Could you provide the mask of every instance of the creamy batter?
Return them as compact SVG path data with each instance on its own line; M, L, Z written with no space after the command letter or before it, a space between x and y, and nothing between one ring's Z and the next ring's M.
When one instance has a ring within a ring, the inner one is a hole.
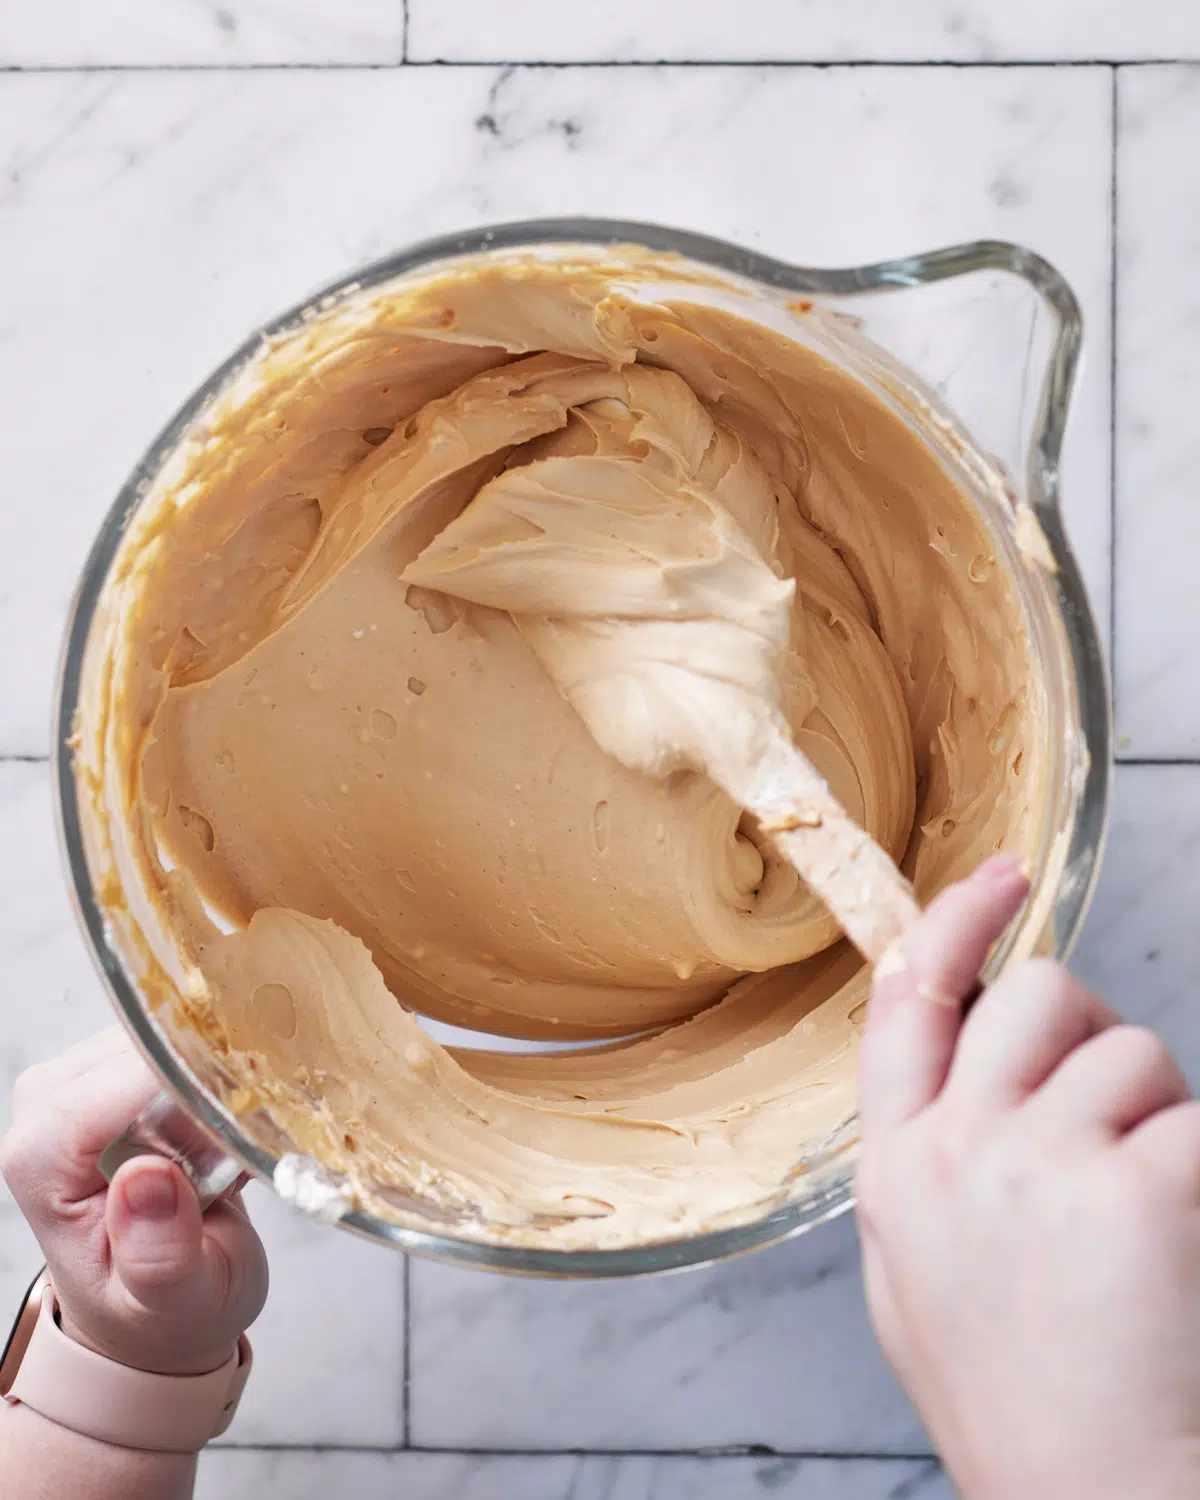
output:
M997 848L1030 851L1040 836L1039 701L1023 619L985 528L944 462L897 405L842 368L836 324L818 311L753 304L691 265L624 249L466 259L352 298L267 348L225 392L159 478L124 543L93 653L80 751L105 902L157 1003L222 1054L247 1117L265 1112L378 1212L439 1218L476 1237L565 1246L612 1246L669 1238L757 1215L795 1189L796 1172L854 1114L853 1059L868 977L832 919L724 790L772 733L792 736L851 814L901 863L923 901ZM479 1032L601 1044L579 1050L516 1052L441 1046L413 1013Z

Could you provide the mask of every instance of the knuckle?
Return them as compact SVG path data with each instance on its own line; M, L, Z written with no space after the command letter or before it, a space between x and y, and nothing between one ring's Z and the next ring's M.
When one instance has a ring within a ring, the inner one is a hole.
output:
M1150 1068L1173 1063L1167 1046L1156 1033L1144 1026L1126 1024L1112 1029L1113 1045L1118 1048L1121 1056L1132 1066Z
M1176 1072L1176 1066L1167 1046L1154 1032L1143 1026L1122 1025L1113 1028L1100 1039L1109 1052L1119 1074L1128 1079L1155 1078Z
M1016 1017L1024 1024L1051 1025L1067 1014L1088 1009L1092 1004L1090 994L1056 961L1041 957L1032 957L1021 961L1005 969L985 993L980 1003L980 1011L986 1006L993 1025L997 1016ZM973 1016L966 1021L968 1031L973 1021Z
M21 1198L29 1175L29 1164L34 1154L29 1136L18 1124L8 1130L0 1141L0 1174L16 1198Z
M1200 1100L1194 1098L1176 1106L1179 1132L1185 1143L1191 1147L1196 1153L1200 1155Z
M1056 961L1045 957L1031 957L1017 966L1015 973L1025 984L1042 996L1052 998L1061 1004L1086 1004L1089 998L1088 992L1073 977L1065 967Z
M1112 1214L1119 1207L1124 1233L1131 1236L1139 1232L1148 1230L1152 1239L1162 1223L1163 1209L1171 1194L1171 1184L1160 1174L1152 1170L1132 1170L1130 1159L1124 1153L1112 1152L1106 1155L1093 1174L1093 1199Z
M1172 1179L1177 1177L1179 1168L1187 1172L1200 1164L1200 1100L1192 1098L1173 1105L1142 1124L1128 1140L1139 1162L1156 1162L1168 1168Z
M1175 1129L1172 1156L1176 1162L1186 1163L1194 1173L1196 1167L1200 1165L1200 1101L1190 1100L1177 1108L1179 1116Z
M1020 1013L1027 1025L1046 1033L1071 1033L1083 1038L1097 1029L1101 1009L1094 995L1057 961L1040 956L1022 961L1013 971L1014 985L1021 995Z
M51 1121L42 1113L13 1123L0 1142L0 1172L14 1197L27 1215L36 1208L41 1211L58 1202L59 1187L78 1159L74 1152L78 1125L72 1126L70 1111L64 1106Z
M12 1091L12 1106L14 1112L20 1110L39 1089L40 1082L44 1075L44 1064L33 1064L22 1071L15 1080Z

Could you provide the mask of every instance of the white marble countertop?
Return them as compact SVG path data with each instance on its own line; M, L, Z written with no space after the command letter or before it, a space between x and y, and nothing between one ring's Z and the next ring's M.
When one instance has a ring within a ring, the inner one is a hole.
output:
M1160 1029L1200 1083L1199 953L1190 944L1200 888L1200 626L1197 402L1200 398L1200 174L1200 9L1190 0L1099 7L1090 0L690 0L613 0L597 7L528 0L41 0L0 10L0 549L13 565L0 599L0 939L7 1013L0 1037L0 1093L22 1067L108 1021L107 1008L76 933L58 868L46 764L49 695L64 612L92 534L133 461L186 393L258 322L354 264L426 235L496 219L577 213L647 218L704 230L807 263L849 263L987 235L1024 242L1051 258L1076 286L1088 319L1088 358L1066 459L1067 515L1114 661L1118 741L1115 816L1102 884L1075 965L1122 1008ZM200 1495L305 1500L335 1492L370 1500L628 1500L755 1495L843 1500L949 1496L921 1427L875 1349L864 1314L851 1220L739 1262L666 1280L614 1285L520 1282L401 1260L291 1217L257 1194L276 1289L256 1338L260 1366L226 1447L206 1461ZM0 1197L0 1307L14 1306L36 1252L10 1201Z

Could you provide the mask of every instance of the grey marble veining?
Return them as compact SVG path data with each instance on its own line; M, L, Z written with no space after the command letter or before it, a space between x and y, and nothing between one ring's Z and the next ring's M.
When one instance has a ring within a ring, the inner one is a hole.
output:
M1068 519L1107 636L1110 566L1116 581L1115 646L1122 755L1200 758L1197 669L1194 391L1200 203L1186 148L1200 126L1197 69L1169 67L396 67L405 39L416 60L695 61L1077 59L1200 57L1200 7L1168 0L1102 7L1085 0L788 1L620 0L588 8L538 0L245 0L49 0L0 13L0 71L0 86L0 411L4 411L0 548L10 567L0 600L0 755L45 753L50 684L66 602L94 529L134 459L186 394L254 325L341 271L425 235L505 217L581 213L672 221L809 263L848 263L985 235L1024 241L1056 262L1082 295L1089 346L1065 467ZM258 1369L229 1444L205 1458L199 1500L310 1500L345 1491L367 1500L668 1500L775 1496L822 1500L948 1500L952 1491L868 1331L850 1219L740 1262L666 1279L608 1285L511 1281L420 1262L402 1260L290 1215L259 1192L251 1197L272 1258L274 1297L257 1331ZM1161 1031L1200 1086L1199 961L1189 939L1200 888L1200 765L1121 767L1108 857L1074 968L1121 1010ZM10 1023L0 1029L0 1125L19 1069L107 1023L110 1014L74 926L58 867L45 765L0 763L0 947ZM37 1246L0 1191L0 1296L12 1307L37 1265ZM1113 168L1117 169L1116 555L1109 544ZM979 354L969 322L949 338L934 313L920 357L944 369ZM671 1450L747 1447L894 1457L677 1456Z
M414 60L591 61L725 60L820 61L953 61L1176 58L1200 56L1200 10L1188 0L1144 0L1138 5L1108 5L1086 0L936 0L836 0L746 0L735 6L724 0L611 0L605 5L569 6L554 0L448 0L410 0L409 57Z
M591 1449L686 1448L760 1444L786 1451L928 1453L928 1440L875 1345L864 1312L854 1224L847 1218L784 1246L712 1268L631 1283L549 1283L493 1278L414 1260L411 1269L411 1433L414 1442L430 1446L578 1447Z
M1120 752L1143 758L1200 757L1200 695L1197 691L1197 641L1200 637L1200 593L1196 580L1200 543L1200 505L1197 501L1200 443L1194 415L1200 396L1200 286L1200 176L1192 164L1193 145L1200 137L1200 67L1165 67L1125 71L1119 80L1119 274L1117 396L1117 503L1119 545L1115 570L1118 623L1115 687Z
M0 509L0 551L23 562L0 596L0 754L45 752L52 678L64 613L90 538L125 476L170 413L253 326L341 272L424 236L491 220L578 213L650 219L708 231L809 264L847 264L984 236L1026 241L1056 262L1077 288L1089 319L1090 348L1065 459L1068 521L1099 611L1106 618L1109 565L1109 271L1111 78L1107 69L1038 70L470 69L5 75L0 81L0 348L0 408L7 413L5 485L14 502Z
M1173 1049L1194 1089L1200 1089L1200 952L1195 941L1195 913L1200 907L1200 765L1162 766L1119 766L1109 846L1092 909L1072 965L1077 975L1124 1015L1157 1031Z
M405 0L244 0L106 0L101 4L78 0L43 0L37 4L7 3L0 12L0 67L58 67L237 66L283 64L387 64L399 62L403 56Z
M336 1446L394 1448L403 1444L405 1343L404 1264L401 1258L304 1218L281 1204L267 1189L256 1184L247 1189L246 1202L267 1248L275 1291L254 1331L256 1368L235 1422L221 1442L236 1445Z
M226 1452L209 1455L202 1462L196 1500L237 1500L253 1494L269 1495L271 1500L326 1500L331 1493L353 1495L356 1500L953 1500L953 1490L934 1462L801 1460L771 1457L547 1456L407 1453L390 1455Z

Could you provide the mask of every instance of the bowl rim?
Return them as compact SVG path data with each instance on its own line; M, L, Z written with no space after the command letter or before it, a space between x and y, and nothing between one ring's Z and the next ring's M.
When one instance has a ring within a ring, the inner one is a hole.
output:
M817 268L793 264L709 235L647 222L602 218L545 218L499 223L424 239L331 282L253 332L186 400L143 454L111 505L87 556L68 615L55 692L51 759L57 827L77 921L118 1014L167 1090L230 1157L255 1176L271 1183L279 1158L246 1136L195 1075L151 1018L112 943L86 857L72 749L88 638L102 590L130 518L159 470L213 395L262 350L264 339L286 332L345 298L420 268L481 252L550 246L631 244L680 256L768 287L829 300L900 291L982 271L1004 271L1025 280L1050 311L1052 341L1031 434L1026 479L1027 496L1057 563L1055 583L1076 682L1081 730L1089 751L1054 919L1053 948L1060 957L1069 953L1090 903L1107 829L1111 775L1111 712L1107 673L1091 608L1061 517L1059 471L1062 444L1081 347L1083 324L1078 301L1062 275L1038 253L1007 241L983 240L848 268ZM356 1209L338 1222L351 1233L429 1258L517 1275L599 1278L656 1274L703 1266L790 1238L853 1207L852 1162L802 1201L782 1204L759 1219L684 1238L609 1250L537 1249L403 1227Z

